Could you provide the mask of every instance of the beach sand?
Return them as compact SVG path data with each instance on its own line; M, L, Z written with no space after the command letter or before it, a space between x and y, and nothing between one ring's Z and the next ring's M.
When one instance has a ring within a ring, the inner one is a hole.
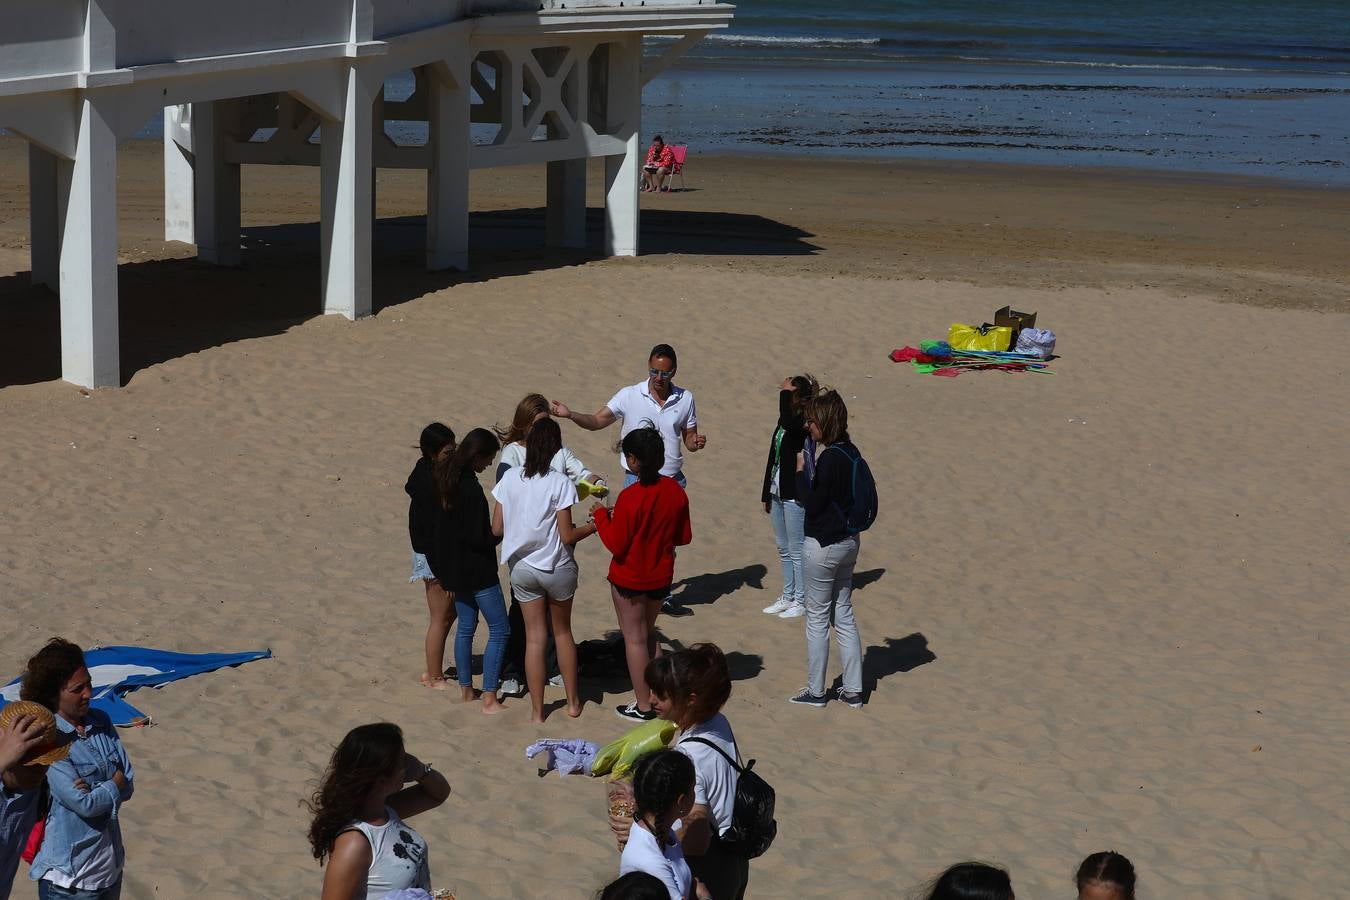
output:
M0 656L14 673L47 636L200 652L271 648L276 657L134 696L160 725L123 733L136 770L137 796L123 811L127 898L316 896L323 872L309 856L303 800L346 729L379 718L400 723L411 751L436 764L454 786L448 803L414 821L430 843L434 884L473 897L586 898L618 869L600 781L537 776L521 750L540 735L609 742L628 727L611 710L628 696L615 685L575 723L559 712L535 728L521 699L493 720L417 685L426 615L420 586L409 585L404 485L420 427L438 418L458 431L506 420L523 393L537 390L588 412L643 375L650 345L674 342L709 445L687 463L695 540L676 565L693 616L661 620L670 641L714 640L730 653L736 685L726 710L745 754L778 792L779 839L751 868L751 897L894 897L966 857L1008 865L1020 898L1070 896L1072 871L1086 853L1112 847L1135 860L1143 899L1326 897L1350 853L1347 553L1347 346L1350 342L1350 197L1273 183L1096 172L693 156L687 193L644 197L643 258L543 251L541 169L474 173L474 272L464 275L423 273L420 175L380 172L374 317L354 323L317 315L317 170L245 169L246 266L228 272L191 262L188 246L163 243L158 146L128 145L119 172L124 389L86 392L59 381L56 298L27 286L25 154L17 141L0 142L0 588L7 620ZM779 381L804 369L840 389L851 408L851 432L878 477L882 515L863 539L855 598L871 697L864 710L795 708L783 701L803 685L803 624L761 615L780 587L771 531L757 499ZM886 355L1011 303L1060 335L1056 375L918 376ZM614 630L602 546L580 545L579 638ZM614 437L564 425L564 440L593 467L615 478Z

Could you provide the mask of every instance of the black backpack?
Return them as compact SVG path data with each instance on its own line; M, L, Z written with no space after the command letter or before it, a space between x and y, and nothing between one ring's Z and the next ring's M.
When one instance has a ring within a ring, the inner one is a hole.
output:
M752 770L756 760L751 759L743 767L712 741L699 737L689 737L685 742L698 742L711 747L724 758L738 773L731 826L720 839L731 851L748 859L758 858L769 849L777 833L777 825L774 817L776 797L774 789Z
M835 449L844 454L851 462L851 490L852 498L847 508L839 507L848 531L852 535L856 535L870 528L876 518L878 511L878 497L875 481L868 465L861 455L854 456L838 445L831 445L827 449Z

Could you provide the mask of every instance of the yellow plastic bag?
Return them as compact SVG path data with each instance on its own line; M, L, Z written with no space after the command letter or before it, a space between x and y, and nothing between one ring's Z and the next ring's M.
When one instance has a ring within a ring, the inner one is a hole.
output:
M954 323L950 326L948 342L953 349L963 350L1005 352L1009 350L1012 339L1012 328L1005 326L990 326L983 329L960 323Z
M661 719L654 719L635 728L599 751L591 768L591 775L598 776L609 774L614 778L621 778L628 774L638 758L648 753L669 746L677 730L675 723Z

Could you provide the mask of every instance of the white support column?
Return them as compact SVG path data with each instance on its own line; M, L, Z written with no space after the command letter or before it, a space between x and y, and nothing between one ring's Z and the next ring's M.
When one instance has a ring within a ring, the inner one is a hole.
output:
M117 259L116 135L112 122L97 102L86 97L80 101L80 119L75 160L57 162L61 225L60 270L60 312L63 379L87 387L119 386L120 382Z
M582 158L547 163L546 240L548 246L583 250L586 246L586 160Z
M373 153L372 117L374 94L368 81L353 65L345 67L341 121L325 117L321 126L321 221L322 291L325 313L356 319L369 315L372 309L371 262L371 209Z
M639 247L639 199L641 86L640 81L641 37L626 36L609 45L606 125L609 133L626 142L626 152L621 156L605 157L606 185L604 253L611 256L637 256Z
M192 103L164 107L164 237L166 241L179 241L190 244L195 243L195 211L194 160L192 150Z
M223 101L192 103L191 121L193 133L194 167L194 234L199 260L224 266L238 266L241 262L241 170L239 164L226 162L224 146L237 126L239 107L236 101Z
M452 73L444 66L433 67L428 79L429 143L431 150L431 161L427 177L427 197L426 262L429 271L455 270L468 271L468 253L470 115L469 68L466 64Z
M44 285L54 291L60 290L60 232L58 186L58 156L31 142L28 146L29 154L30 224L30 278L33 285Z

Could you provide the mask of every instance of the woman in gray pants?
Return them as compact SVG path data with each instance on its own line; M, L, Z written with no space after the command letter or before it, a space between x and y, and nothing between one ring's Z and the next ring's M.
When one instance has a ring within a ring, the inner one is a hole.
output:
M862 648L851 602L852 578L859 551L859 535L850 530L845 512L853 502L853 462L860 454L848 437L846 406L837 392L827 389L817 396L808 409L807 426L811 438L822 448L815 462L813 478L804 454L797 455L797 495L805 510L803 569L806 585L807 686L789 702L816 707L827 705L825 682L829 651L829 633L832 625L842 661L843 676L838 698L852 708L862 707L861 661Z

